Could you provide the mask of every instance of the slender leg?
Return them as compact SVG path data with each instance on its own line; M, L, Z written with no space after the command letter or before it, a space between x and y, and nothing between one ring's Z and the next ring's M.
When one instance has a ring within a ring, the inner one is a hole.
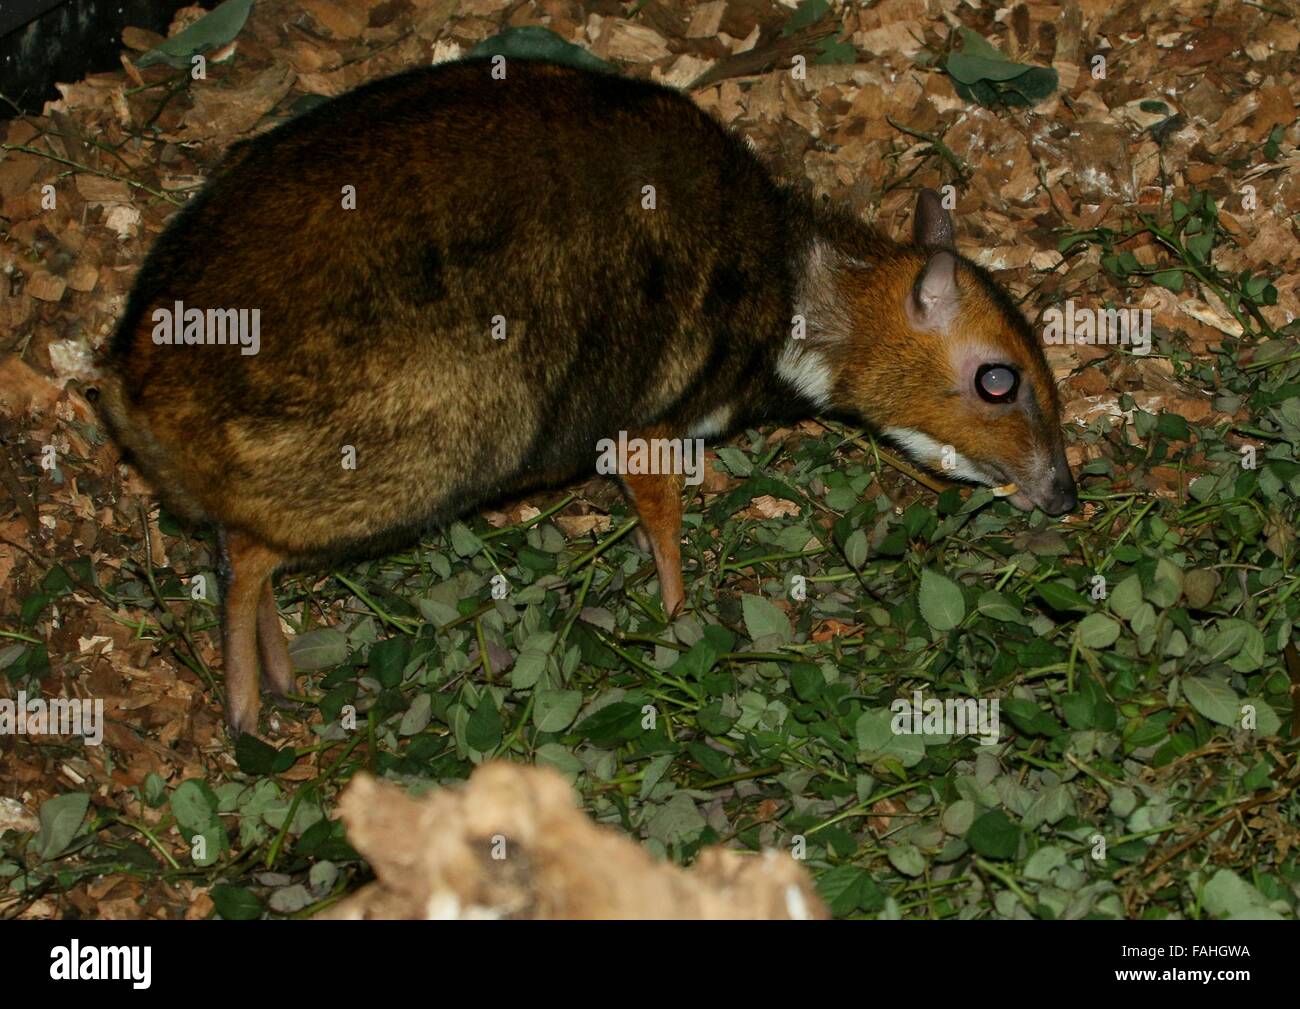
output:
M280 555L242 533L226 531L222 533L223 567L223 652L227 694L227 719L234 736L255 732L260 710L258 656L259 603L270 576L282 559Z
M270 578L264 581L258 604L257 622L259 651L263 673L271 690L281 697L295 691L296 680L284 635L281 629Z
M642 525L638 525L632 530L631 535L638 549L649 554L653 552L653 545L650 538Z
M679 475L626 474L621 478L649 540L660 582L661 596L665 612L670 617L679 609L684 600L680 552L683 477Z

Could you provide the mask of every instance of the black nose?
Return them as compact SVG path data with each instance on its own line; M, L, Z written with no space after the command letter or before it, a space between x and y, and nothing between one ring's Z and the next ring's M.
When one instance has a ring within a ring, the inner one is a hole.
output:
M1073 511L1077 504L1077 492L1075 482L1070 471L1066 468L1062 476L1058 477L1053 483L1051 495L1042 507L1047 514L1054 516L1060 515Z

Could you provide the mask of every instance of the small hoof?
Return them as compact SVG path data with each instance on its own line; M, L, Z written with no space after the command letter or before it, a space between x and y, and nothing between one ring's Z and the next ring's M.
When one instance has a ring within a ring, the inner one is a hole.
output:
M260 702L252 705L233 705L228 708L227 715L227 722L232 738L236 740L245 733L256 736L260 712Z
M282 698L289 694L296 693L297 689L296 675L290 667L287 673L283 670L272 667L267 669L264 677L267 690L274 696Z

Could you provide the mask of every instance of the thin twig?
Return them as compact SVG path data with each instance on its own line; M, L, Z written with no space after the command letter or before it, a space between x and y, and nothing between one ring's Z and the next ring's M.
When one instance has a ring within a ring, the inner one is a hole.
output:
M19 151L52 160L80 171L117 181L147 193L178 207L183 207L184 203L160 191L128 178L82 164L26 145L5 143L0 145L0 149L8 151Z
M963 182L971 177L974 173L973 169L965 163L948 147L939 138L897 123L894 119L887 115L886 119L889 124L901 132L930 144L936 153L951 164L958 173L960 178Z
M907 463L901 459L856 435L851 434L840 425L818 420L818 424L867 452L875 454L880 460L934 492L943 493L950 485L936 479Z

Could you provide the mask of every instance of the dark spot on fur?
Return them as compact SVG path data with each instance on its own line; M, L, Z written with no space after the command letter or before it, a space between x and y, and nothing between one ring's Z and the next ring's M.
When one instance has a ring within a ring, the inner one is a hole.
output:
M647 261L645 275L642 283L642 287L646 300L652 305L660 303L664 300L667 290L666 262L661 255L651 255Z
M505 253L511 238L511 223L503 217L474 226L471 222L466 225L467 233L448 241L443 261L447 267L468 270L482 267Z
M733 310L749 291L748 276L735 258L722 261L715 265L710 277L703 304L703 312L707 315L720 314Z
M429 304L446 298L448 291L444 276L443 257L438 247L433 242L427 242L413 250L407 273L409 300L417 304Z

